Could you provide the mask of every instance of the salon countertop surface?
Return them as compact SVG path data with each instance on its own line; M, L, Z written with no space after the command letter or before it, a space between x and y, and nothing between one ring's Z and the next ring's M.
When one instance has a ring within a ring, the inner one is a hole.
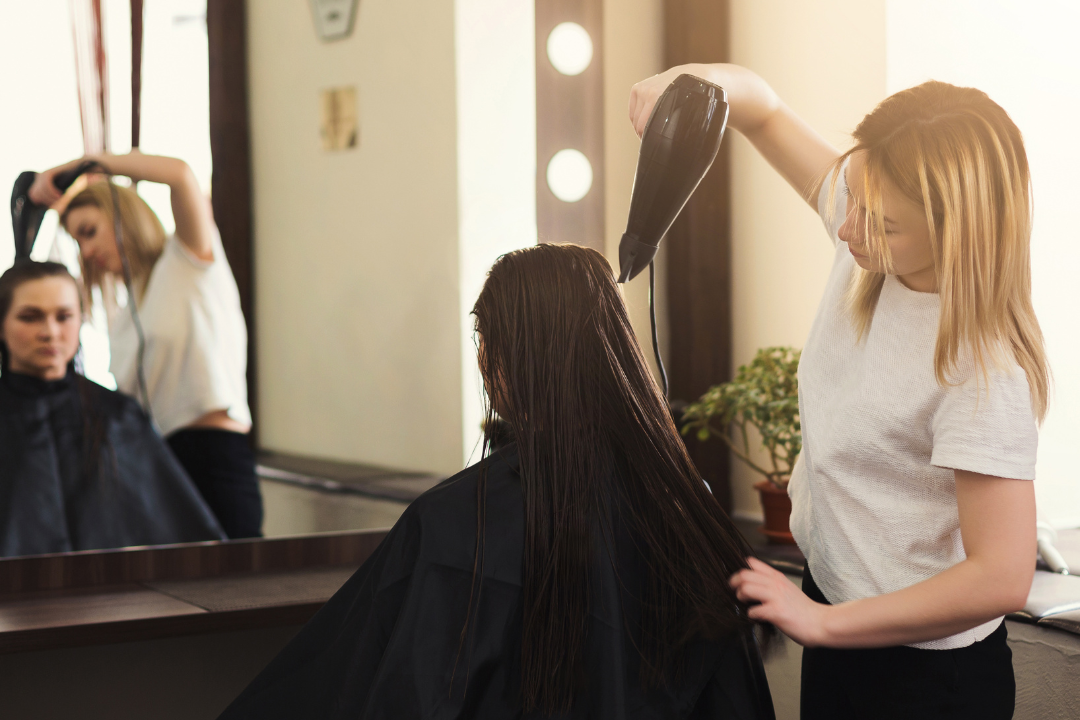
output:
M385 537L385 528L291 537L82 552L0 560L0 654L242 630L302 625L340 588Z
M347 566L194 580L137 583L70 590L51 590L0 596L0 653L115 642L260 627L302 624L310 618L355 570L355 566Z

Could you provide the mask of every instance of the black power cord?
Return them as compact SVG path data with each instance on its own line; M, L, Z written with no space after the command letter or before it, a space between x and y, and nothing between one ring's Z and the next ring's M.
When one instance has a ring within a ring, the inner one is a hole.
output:
M669 390L668 377L662 359L659 347L657 328L655 302L655 261L650 261L649 266L649 301L652 344L661 380L665 398L669 398Z

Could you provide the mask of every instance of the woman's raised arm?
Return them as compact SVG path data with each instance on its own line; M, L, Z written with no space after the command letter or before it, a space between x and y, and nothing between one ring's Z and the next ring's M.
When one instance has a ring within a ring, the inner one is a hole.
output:
M61 196L51 181L57 172L72 169L85 160L97 161L112 174L128 176L133 179L161 183L169 186L177 238L198 258L208 261L213 259L213 235L214 227L210 206L189 166L182 160L175 158L143 154L136 151L125 155L113 155L107 154L88 156L40 173L30 191L31 200L39 204L52 205Z
M729 108L729 125L745 136L765 158L812 207L816 208L816 200L825 169L841 154L789 108L762 78L746 68L730 64L690 64L676 67L638 83L631 89L629 113L636 132L641 135L657 100L670 83L680 74L687 73L723 87L727 93Z

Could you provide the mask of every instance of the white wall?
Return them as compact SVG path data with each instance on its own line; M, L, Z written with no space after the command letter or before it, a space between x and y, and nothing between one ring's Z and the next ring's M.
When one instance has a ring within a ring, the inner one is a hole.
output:
M308 3L291 0L248 1L250 97L254 180L255 260L261 443L269 449L450 473L462 468L462 361L459 304L456 89L453 3L437 0L362 0L352 37L328 45L317 40ZM324 152L320 147L318 105L320 88L354 84L358 90L360 146L352 151Z
M68 161L82 154L82 139L76 85L69 5L65 0L41 0L35 3L0 3L0 59L6 112L0 112L0 137L5 138L0 157L0 194L3 198L3 219L0 223L0 272L7 269L14 261L14 248L8 201L13 184L21 172L28 170L42 170ZM57 222L55 213L49 212L39 237L39 244L47 249L54 235ZM53 48L35 59L33 73L17 70L26 66L26 59L44 47Z
M492 264L501 254L537 243L536 192L535 12L532 0L456 0L456 27L458 150L459 238L463 449L465 463L478 459L482 417L482 383L477 366L472 309Z
M783 99L840 150L850 146L850 133L861 118L886 96L885 0L819 0L810 4L799 0L731 0L731 61L756 71L777 90ZM816 213L765 162L742 137L732 131L724 140L733 144L732 167L733 366L748 363L758 348L776 345L803 346L827 278L833 251ZM759 516L760 506L752 485L761 479L732 458L733 510L740 515Z

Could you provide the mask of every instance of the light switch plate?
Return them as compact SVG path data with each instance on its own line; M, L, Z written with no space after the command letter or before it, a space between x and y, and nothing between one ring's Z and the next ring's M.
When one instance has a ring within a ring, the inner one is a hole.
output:
M317 33L322 40L327 42L346 38L352 33L359 0L310 0L312 10Z

